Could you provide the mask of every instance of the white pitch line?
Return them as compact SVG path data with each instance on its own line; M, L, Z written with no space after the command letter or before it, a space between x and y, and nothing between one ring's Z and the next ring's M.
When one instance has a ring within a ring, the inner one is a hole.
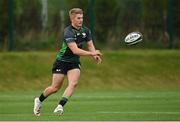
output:
M151 98L149 99L154 98L167 98L166 96L162 97L164 96L157 97L151 96L75 96L72 98L83 98L87 99L96 98L102 99L107 98L117 98L128 99L131 98L129 99L136 98ZM175 97L176 99L180 99L180 97ZM168 98L173 98L174 97L170 97Z
M105 112L101 111L103 112L98 112L96 113L103 114L180 114L180 112L125 112L115 111L109 112L103 111Z

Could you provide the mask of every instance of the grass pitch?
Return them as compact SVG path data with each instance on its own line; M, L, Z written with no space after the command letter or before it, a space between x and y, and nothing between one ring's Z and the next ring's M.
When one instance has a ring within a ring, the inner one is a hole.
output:
M51 83L51 69L55 56L55 52L4 52L0 53L0 121L132 121L154 121L152 120L161 121L174 121L172 120L180 121L180 50L122 50L118 51L105 51L103 57L103 62L101 65L97 65L88 58L82 58L82 73L77 90L73 96L65 107L65 111L63 116L54 116L53 111L59 101L61 95L63 90L49 97L43 105L41 117L35 117L33 114L33 101L36 96L40 95L43 89ZM68 83L66 78L64 86Z
M178 91L136 91L108 91L110 92L104 91L92 92L77 91L65 107L64 114L61 116L57 116L53 114L53 111L59 101L60 93L57 93L49 97L44 103L42 108L42 112L40 117L35 117L33 114L33 100L35 96L41 92L0 92L0 120L3 121L124 121L124 120L128 121L132 120L137 121L155 120L160 121L165 121L180 120L180 92Z

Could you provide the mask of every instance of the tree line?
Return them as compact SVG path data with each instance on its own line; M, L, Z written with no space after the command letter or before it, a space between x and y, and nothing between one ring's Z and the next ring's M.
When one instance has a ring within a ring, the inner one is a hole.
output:
M179 0L109 0L46 0L0 0L0 50L7 50L9 41L9 28L11 20L13 23L12 30L13 28L13 36L14 40L13 47L14 50L33 50L50 49L59 48L60 39L62 35L62 31L65 26L69 24L69 20L68 13L69 9L76 7L81 7L84 11L84 21L85 25L89 27L93 33L93 37L96 42L96 44L103 48L117 49L121 47L126 47L123 42L124 36L133 31L139 31L143 34L144 38L143 44L139 45L140 48L168 48L170 43L170 35L169 31L171 31L173 38L173 48L179 48L180 44L179 40L180 30L178 26L180 25L180 4ZM44 6L43 2L47 2L47 21L43 18L43 14ZM12 14L9 13L10 9L12 9ZM45 26L43 23L45 22Z

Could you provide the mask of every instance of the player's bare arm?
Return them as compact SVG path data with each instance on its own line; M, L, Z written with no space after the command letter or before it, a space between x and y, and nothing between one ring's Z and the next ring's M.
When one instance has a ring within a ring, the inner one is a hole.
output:
M91 40L87 42L88 50L92 52L97 51L99 51L101 54L101 55L96 55L92 57L96 60L97 65L98 63L99 65L102 61L101 57L102 54L100 51L95 49L94 45L92 40Z
M68 44L68 46L75 55L84 56L91 56L102 55L100 51L99 50L91 51L93 52L89 51L86 51L82 49L78 48L77 44L74 42L72 42Z

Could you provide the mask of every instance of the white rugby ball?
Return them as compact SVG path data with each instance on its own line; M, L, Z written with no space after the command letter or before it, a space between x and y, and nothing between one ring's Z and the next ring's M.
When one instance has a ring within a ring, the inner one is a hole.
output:
M125 38L125 40L124 40L127 45L132 45L137 43L141 41L142 41L143 37L141 33L139 32L131 32L133 33L129 33Z

